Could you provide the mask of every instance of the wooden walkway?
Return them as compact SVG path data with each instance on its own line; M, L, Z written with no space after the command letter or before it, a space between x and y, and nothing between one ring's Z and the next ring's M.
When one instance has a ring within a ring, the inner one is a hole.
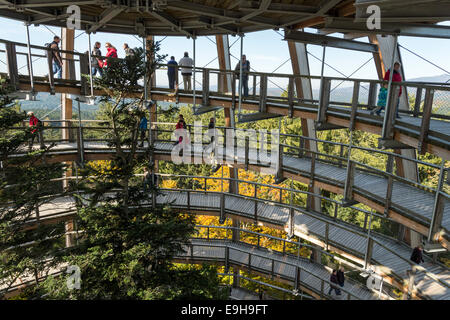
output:
M421 137L422 118L403 113L401 119L397 119L394 126L394 134L393 139L411 147L421 149L421 138L424 142L424 150L450 161L450 120L432 118L429 123L429 128L425 136ZM291 109L287 101L280 98L269 97L266 100L266 111L272 117L289 115L292 111L292 116L301 118L317 120L319 100L314 100L306 102L296 101ZM373 115L366 109L358 108L355 117L355 129L380 135L382 130L384 113L379 116ZM338 105L334 105L331 101L326 110L326 122L332 125L348 128L351 122L351 108ZM168 88L154 87L150 93L150 99L165 102L193 103L193 93L180 91L177 98ZM233 99L231 95L209 91L208 100L208 107L215 107L232 108L233 103L237 108L238 96ZM54 85L55 93L67 93L80 95L81 90L80 81L74 80L58 80ZM260 108L260 98L259 95L243 98L242 109L257 112ZM41 77L35 77L35 92L51 92L49 83ZM28 77L20 76L19 89L25 92L31 88ZM196 91L196 100L201 104L203 91ZM94 94L98 96L103 93L94 89ZM351 101L347 104L351 107Z
M400 221L395 216L391 218L403 224L420 233L425 234L430 225L436 196L430 191L418 188L405 182L394 180L390 209L405 218ZM356 169L353 189L355 193L367 200L362 202L378 211L385 206L388 181L387 177ZM347 168L343 166L341 167L337 164L316 160L315 165L314 177L315 183L321 183L322 188L335 192L337 186L343 191L345 185ZM302 180L308 184L311 177L311 159L307 157L302 158L284 155L282 161L283 175ZM114 151L103 142L85 142L85 159L97 159L108 158ZM57 143L50 153L59 156L58 160L73 160L77 153L76 143ZM449 242L450 232L450 199L445 197L441 226L444 230L444 238ZM170 154L173 147L173 143L163 142L155 142L155 154L170 160ZM261 170L261 156L258 151L250 149L249 154L249 163L253 168ZM236 162L240 162L242 167L245 158L236 156ZM242 148L234 154L241 155L245 154ZM417 224L424 226L422 230L417 230ZM223 150L219 149L218 157L222 156ZM374 208L374 203L379 206Z
M344 254L348 258L360 264L363 259L367 249L367 235L361 228L339 221L335 221L331 218L319 213L307 212L301 209L294 209L294 234L323 247L335 248ZM372 258L370 264L377 270L400 281L407 279L406 271L412 269L409 260L412 250L408 246L388 237L372 232L373 248ZM190 191L188 200L188 191L165 189L156 199L158 204L168 204L174 208L206 214L213 212L220 214L221 194L214 192ZM416 278L416 288L423 296L433 299L450 299L450 271L444 266L438 263L434 263L425 256L425 262L422 266L432 275L447 285L445 285L434 280L420 271ZM289 219L289 208L285 205L264 201L258 201L258 221L271 226L288 229ZM234 215L253 221L254 215L255 201L251 198L225 193L224 197L225 205L225 213ZM50 203L42 205L39 210L41 219L54 218L65 214L69 211L74 209L74 201L69 197L55 199Z
M450 160L450 121L441 119L430 119L429 130L425 140L429 145L427 151L449 160ZM394 127L395 133L393 138L414 148L418 148L422 121L422 117L415 117L411 115L402 113L401 118L396 120ZM355 129L361 130L380 135L383 124L384 112L381 116L371 115L369 110L358 108L355 119ZM330 124L337 125L347 128L350 126L351 116L351 108L335 105L331 105L326 109L327 120ZM300 103L293 106L293 116L316 120L319 100L309 103ZM268 98L266 102L267 106L267 112L280 116L284 116L289 115L289 106L287 102L279 99L272 99ZM232 99L231 95L226 95L211 91L209 97L210 105L214 107L231 107ZM169 102L175 102L176 100L168 89L160 88L153 88L151 94L153 100ZM260 103L259 95L254 98L250 97L244 99L241 108L245 110L258 111ZM178 100L184 103L193 103L193 93L180 92ZM197 92L197 99L201 101L201 96L202 92Z
M249 256L251 256L250 261L251 269L268 275L272 275L272 263L274 276L293 282L295 281L296 266L300 267L300 285L312 291L329 299L340 299L334 293L328 296L330 272L329 269L320 264L310 262L309 259L292 257L292 256L271 251L253 246L247 244L221 240L210 240L192 239L192 246L185 246L186 251L181 257L207 261L218 261L225 262L226 249L228 248L229 252L229 263L249 268ZM351 293L350 300L371 300L378 299L378 295L359 283L347 278L345 284L344 289ZM347 299L348 294L343 293L341 299ZM322 290L322 282L324 283Z

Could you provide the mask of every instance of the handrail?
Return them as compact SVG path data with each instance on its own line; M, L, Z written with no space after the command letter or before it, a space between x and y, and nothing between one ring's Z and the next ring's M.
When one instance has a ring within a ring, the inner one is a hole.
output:
M247 199L252 198L256 201L261 202L271 202L275 203L279 206L288 208L292 206L274 201L263 199L255 198L242 195L231 195L227 193L223 192L207 191L202 190L180 189L169 189L161 188L161 190L166 190L172 192L178 192L182 191L191 192L209 193L222 194ZM449 287L449 285L437 278L431 273L430 273L424 268L404 258L385 246L372 236L368 236L371 240L389 251L396 256L413 267L415 267L422 271L433 280L438 282L442 284L447 287ZM345 230L362 236L367 237L363 232L354 230L355 226L348 227L341 224L338 224L332 221L328 221L324 218L319 217L301 208L294 207L294 209L323 222L327 224L330 224ZM48 218L50 216L56 216L61 215L61 211L59 213L48 215L44 218ZM65 213L72 212L68 210L62 212ZM210 179L215 179L210 177L206 177ZM339 244L338 242L338 246L343 247ZM381 235L385 237L385 235Z
M450 91L450 88L447 83L442 83L443 86L439 86L440 83L431 85L425 82L401 81L403 82L396 82L397 85L406 86L435 89L436 90ZM258 76L265 76L285 78L298 78L321 79L321 76L317 76L297 74L270 73L266 72L259 72L251 71L247 74ZM388 83L384 80L356 78L351 78L327 76L327 79L350 82L358 81L361 82L378 83L376 84ZM236 73L234 70L210 68L205 68L196 66L190 68L195 72L202 72L204 69L214 73L229 73L231 74ZM9 43L21 47L27 47L27 44L8 40L0 39L0 42L5 44ZM58 53L64 53L72 55L84 56L86 54L80 52L58 49ZM48 51L52 51L54 50L43 46L41 46L30 44L30 48ZM168 67L168 64L157 64L157 69L163 66ZM103 59L112 58L103 56L96 56L92 55L92 57L97 57ZM126 58L113 58L112 59L124 60Z
M229 249L241 252L247 254L251 256L255 256L261 258L271 260L271 261L281 263L295 268L299 268L302 272L305 272L314 277L325 283L330 284L332 283L329 280L323 279L301 266L288 262L272 257L268 257L261 254L256 253L252 252L248 252L242 249L233 247ZM193 248L194 246L203 247L213 247L224 248L227 246L223 246L216 244L190 244L187 246ZM343 288L339 288L343 291L349 295L359 299L356 295ZM228 259L232 260L231 258Z
M429 162L425 162L421 160L409 158L406 156L392 152L387 151L374 148L370 148L354 145L352 145L352 148L359 149L364 151L373 152L385 155L390 155L395 157L438 169L440 169L440 166ZM309 137L308 136L280 133L280 137L289 137L302 139L321 143L339 146L348 148L350 144L339 142L329 141L317 138ZM329 154L323 153L292 145L282 144L285 146L290 148L301 149L310 153L314 153L326 156L334 156ZM41 120L45 123L72 122L79 122L78 120L74 120ZM216 126L216 129L226 129L240 131L245 131L249 129L236 128L221 126ZM101 130L111 129L111 127L84 127L83 130L92 130L96 129ZM52 126L46 127L43 129L67 129L73 127L63 126ZM81 120L81 122L90 122L107 123L107 120ZM175 125L176 123L153 122L154 125ZM168 130L158 129L152 128L152 132L169 132ZM11 127L8 129L17 130L23 130L29 127L21 127ZM194 124L187 124L188 127L194 127ZM205 125L202 125L201 128L209 128ZM242 140L238 136L237 139ZM343 160L347 158L339 158Z

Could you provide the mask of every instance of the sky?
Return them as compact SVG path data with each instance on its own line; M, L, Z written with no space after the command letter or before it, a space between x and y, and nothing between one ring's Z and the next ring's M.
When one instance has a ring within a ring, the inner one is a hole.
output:
M283 38L281 31L268 30L246 34L243 43L243 51L255 71L265 72L292 73L287 43ZM358 78L373 79L377 78L375 66L370 53L359 52L334 48L327 48L325 62L334 68L326 67L324 71L325 76L335 76L344 77L354 73L351 78ZM450 73L450 40L408 37L401 36L398 41L401 45L436 64ZM446 73L405 50L401 48L401 53L406 80L420 77L441 75ZM218 68L217 53L215 43L215 37L207 37L203 36L196 39L196 66ZM102 53L105 54L104 43L111 42L118 50L119 57L124 57L122 46L125 41L131 47L142 46L142 40L134 36L98 32L90 36L92 43L99 40L102 44ZM161 43L161 53L175 56L177 62L182 57L184 51L188 51L190 56L193 57L193 41L184 37L166 37ZM0 39L26 43L26 28L22 22L10 19L0 18ZM30 26L31 44L43 46L52 40L54 33L60 35L60 28L40 26ZM307 45L311 75L320 75L321 67L322 47L314 45ZM88 36L80 30L76 30L75 49L80 52L88 51ZM238 61L235 57L239 57L240 49L239 37L228 36L230 45L234 43L230 50L232 55L231 62L233 69ZM39 59L32 64L36 73L46 75L46 64L45 59ZM286 87L287 83L282 79L273 79L268 87ZM6 72L6 58L4 53L0 53L0 72ZM157 78L163 85L167 85L167 81L164 71L158 71ZM26 65L26 56L21 56L18 62L20 67ZM367 42L367 38L361 38L356 40ZM161 40L165 37L159 36L155 40ZM450 21L442 24L450 26ZM0 44L0 49L4 49L4 44ZM26 74L26 66L21 71ZM316 32L312 29L307 29L308 32ZM42 55L43 51L34 51ZM19 50L26 53L26 48Z

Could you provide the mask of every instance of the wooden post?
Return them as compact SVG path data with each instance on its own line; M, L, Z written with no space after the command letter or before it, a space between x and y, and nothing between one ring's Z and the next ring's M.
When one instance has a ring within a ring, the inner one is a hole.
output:
M436 189L435 200L433 208L433 212L428 235L428 241L430 242L439 240L439 231L442 221L445 203L445 199L441 194L444 181L445 167L444 169L445 164L445 160L442 160L440 176L439 177L438 184Z
M359 81L355 81L354 84L352 100L352 106L350 120L349 124L349 128L350 130L354 130L357 112L358 105L359 99L360 82Z
M385 200L384 213L387 217L388 216L391 203L393 187L393 178L392 176L394 159L392 154L388 154L388 159L386 165L386 172L388 173L387 184L387 188Z
M413 116L417 118L420 112L420 108L422 95L423 88L419 87L418 86L416 93L414 108L414 111Z
M349 205L354 202L353 199L353 190L355 171L355 164L353 161L349 161L349 165L348 163L346 178L344 190L344 202L348 204Z
M80 91L81 95L88 96L90 96L90 84L88 80L85 76L90 74L89 69L89 59L88 55L84 54L83 54L79 56L80 62L80 71L81 77L80 84L81 86Z
M300 286L300 281L301 269L297 266L296 265L295 275L294 286L294 290L298 290Z
M209 106L209 96L210 90L209 92L210 74L209 69L205 69L207 68L203 69L203 78L202 85L203 89L202 96L202 103L204 107Z
M294 93L295 95L294 89L295 91L294 84L294 79L293 77L289 77L288 92L288 101L289 111L288 116L291 118L293 118L294 112Z
M229 263L229 249L228 245L225 249L225 273L228 273L229 271L230 264Z
M190 210L190 192L191 191L187 190L187 209Z
M10 84L14 89L18 89L19 83L19 77L17 61L16 47L15 44L8 42L5 43L6 53L7 71L10 83Z
M368 107L367 105L368 110L373 110L371 109L375 108L376 104L377 94L376 96L377 90L377 83L374 82L370 82L369 88L368 99Z
M418 149L420 154L425 154L426 150L427 143L425 142L427 138L430 125L431 116L432 112L432 107L434 94L434 90L432 89L427 88L425 94L425 99L424 103L422 119L419 139L418 144Z
M289 208L289 230L288 234L289 238L292 238L294 236L295 228L295 212L293 207Z
M313 191L315 176L315 163L316 155L315 153L311 153L311 163L310 176L310 180L308 188L308 190L310 193L312 189ZM310 194L308 194L307 197L307 201L306 206L308 210L314 210L313 205L312 205L314 202L314 197Z
M233 72L232 77L232 105L231 103L232 110L235 110L236 106L236 73Z
M372 238L369 237L367 241L366 253L365 258L364 265L364 269L367 269L369 266L371 262L372 255L373 249L373 243L374 245Z
M248 171L249 161L249 137L247 136L245 136L245 155L244 160L245 166L245 170Z
M386 107L386 112L385 114L386 120L384 121L385 125L382 129L382 135L381 140L393 140L395 122L396 108L398 102L399 96L399 91L400 87L392 82L392 89L390 92L390 96L388 99L388 103L389 103Z
M331 84L331 80L325 77L324 77L321 83L319 102L317 123L322 124L326 122L327 120L327 116L326 114L329 103Z
M75 67L73 59L73 54L64 53L60 55L63 59L62 74L62 79L75 79ZM74 29L62 28L61 30L61 34L62 50L74 52L74 35L75 31ZM69 122L72 118L73 100L69 99L67 94L63 93L61 96L61 120L66 120ZM63 140L73 141L74 137L74 133L69 129L65 129L61 131ZM52 65L51 54L49 54L49 68L52 69ZM53 71L48 74L53 74Z
M260 95L259 108L259 112L263 113L267 112L267 104L266 106L267 98L267 82L268 80L267 75L263 74L265 75L261 75L260 80Z
M220 212L219 223L222 224L224 223L226 218L225 211L225 195L226 194L222 193L220 195ZM231 184L231 181L230 182Z

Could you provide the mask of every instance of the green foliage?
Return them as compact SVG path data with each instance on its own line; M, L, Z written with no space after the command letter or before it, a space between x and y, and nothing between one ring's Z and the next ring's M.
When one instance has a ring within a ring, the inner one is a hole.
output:
M172 211L169 206L153 205L150 196L158 191L153 187L144 187L142 181L133 175L145 166L151 169L151 148L137 150L139 119L147 112L142 107L144 97L125 97L136 89L136 82L147 68L142 59L142 52L136 49L136 55L123 61L111 59L108 63L107 73L95 83L104 88L109 94L103 97L101 118L113 127L108 136L110 146L116 151L111 160L106 163L86 163L79 171L82 177L76 185L71 185L79 192L74 196L77 200L77 212L76 224L81 232L76 245L71 248L64 257L64 262L68 265L77 265L81 272L81 290L68 290L66 284L67 276L51 277L37 287L32 295L39 298L54 299L196 299L222 298L224 294L217 288L218 278L214 268L191 268L183 269L175 268L172 260L176 254L182 252L194 232L195 220L193 216ZM129 77L126 81L115 79ZM147 73L145 77L150 78L151 73Z
M26 119L25 113L18 111L19 109L7 95L11 93L4 80L0 80L0 160L2 164L0 170L0 262L0 279L0 298L20 279L28 275L28 280L37 281L39 274L47 272L57 263L62 249L60 237L64 230L64 226L59 223L50 225L36 224L36 208L51 200L50 195L61 193L60 184L50 182L51 179L60 178L64 169L63 164L52 164L48 162L48 148L38 151L28 152L26 146L32 134L30 128L21 126L22 121ZM22 157L11 157L11 154L23 153ZM47 261L50 256L56 258Z

